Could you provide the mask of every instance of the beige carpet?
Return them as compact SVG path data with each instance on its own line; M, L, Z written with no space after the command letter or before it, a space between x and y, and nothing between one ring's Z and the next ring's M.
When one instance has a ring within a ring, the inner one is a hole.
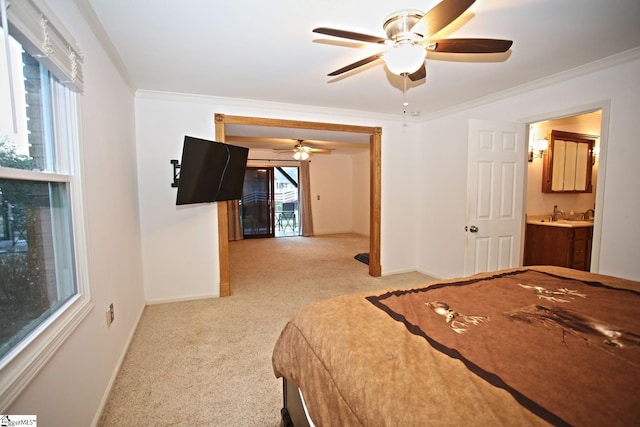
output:
M148 306L145 310L100 420L100 426L137 425L142 426L189 425L216 426L279 426L282 401L281 380L274 377L271 366L271 351L280 331L294 311L306 304L344 294L398 287L409 287L432 280L426 275L412 273L376 278L368 276L368 266L352 258L358 253L368 251L368 239L358 235L344 234L309 238L295 237L244 240L230 243L232 295L228 297Z

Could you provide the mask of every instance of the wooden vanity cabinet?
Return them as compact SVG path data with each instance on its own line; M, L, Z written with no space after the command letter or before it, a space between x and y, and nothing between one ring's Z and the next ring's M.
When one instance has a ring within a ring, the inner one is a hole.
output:
M566 267L586 271L590 271L591 255L592 233L593 227L563 227L547 225L526 224L525 242L524 265L550 265Z

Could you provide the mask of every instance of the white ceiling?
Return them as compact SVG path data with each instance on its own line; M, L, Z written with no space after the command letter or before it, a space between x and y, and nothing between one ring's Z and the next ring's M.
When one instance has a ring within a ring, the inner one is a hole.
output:
M385 37L382 24L386 16L401 9L413 8L427 11L437 2L433 0L271 0L218 1L202 0L75 0L83 7L91 6L124 64L136 89L240 98L402 115L402 79L389 73L380 61L340 78L329 78L326 74L371 54L378 46L365 46L313 33L314 27L325 26ZM427 78L407 90L408 112L419 111L423 116L505 90L640 46L640 0L477 0L465 14L438 34L436 38L459 37L505 38L515 41L507 57L490 55L487 61L471 61L468 55L458 55L458 60L448 61L452 55L432 54L427 60Z
M426 80L410 82L404 95L402 78L391 74L380 60L336 78L327 77L328 73L377 52L380 47L314 34L311 29L322 26L386 37L381 25L389 14L404 9L430 10L438 0L271 0L218 1L202 0L74 0L97 28L97 34L111 43L134 89L276 102L386 114L426 117L547 77L640 47L640 0L477 0L462 16L438 33L435 38L483 37L514 40L513 46L507 54L476 55L428 54ZM329 141L343 153L354 149L354 135L322 135L263 128L253 130L239 127L237 135L322 140ZM403 99L409 103L405 113L402 105Z

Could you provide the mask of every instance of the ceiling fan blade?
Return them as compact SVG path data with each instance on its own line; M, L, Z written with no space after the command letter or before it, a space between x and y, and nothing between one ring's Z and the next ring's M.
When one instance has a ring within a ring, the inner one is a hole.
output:
M378 53L358 61L332 72L327 75L330 76L336 76L352 70L365 65L374 61L382 57L382 53Z
M429 11L411 28L411 32L419 33L427 39L441 30L455 20L473 4L476 0L443 0Z
M476 38L466 38L464 39L448 39L434 40L435 46L432 50L436 52L457 53L494 53L505 52L511 48L513 42L510 40Z
M330 148L332 149L326 148L311 148L311 152L313 153L324 154L331 154L332 151L336 149Z
M386 38L382 38L365 34L342 30L323 27L313 29L313 32L326 35L360 41L369 43L373 43L384 44L387 40Z
M408 76L411 81L418 81L422 79L426 78L426 67L424 63L423 63L421 67L416 71L415 72L408 75Z

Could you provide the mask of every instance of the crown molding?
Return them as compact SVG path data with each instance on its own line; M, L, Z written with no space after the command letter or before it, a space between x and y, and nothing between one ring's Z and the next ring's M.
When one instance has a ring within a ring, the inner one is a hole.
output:
M365 118L369 120L379 120L420 124L441 117L453 114L505 99L555 84L563 82L598 71L636 60L640 59L640 48L635 48L584 65L536 80L502 91L426 115L418 117L369 112L357 110L340 109L307 105L291 104L239 98L233 98L204 95L146 90L136 90L136 97L143 99L151 99L181 101L225 105L244 108L259 108L320 114L339 115L354 118Z
M138 89L136 92L135 98L198 103L207 104L220 104L225 106L245 108L254 108L283 111L293 111L297 113L303 113L338 116L360 119L365 119L368 121L379 121L396 122L417 123L421 122L420 118L408 116L369 112L359 110L341 109L308 105L284 103L241 98L222 97L207 95L183 93Z
M134 92L135 94L136 86L125 64L115 48L112 42L98 18L93 8L88 0L74 0L74 2L102 47L133 94Z
M607 57L592 62L584 65L548 76L483 97L429 114L422 117L421 122L427 122L434 119L450 115L515 96L555 84L560 83L605 69L640 59L640 47L638 47Z

